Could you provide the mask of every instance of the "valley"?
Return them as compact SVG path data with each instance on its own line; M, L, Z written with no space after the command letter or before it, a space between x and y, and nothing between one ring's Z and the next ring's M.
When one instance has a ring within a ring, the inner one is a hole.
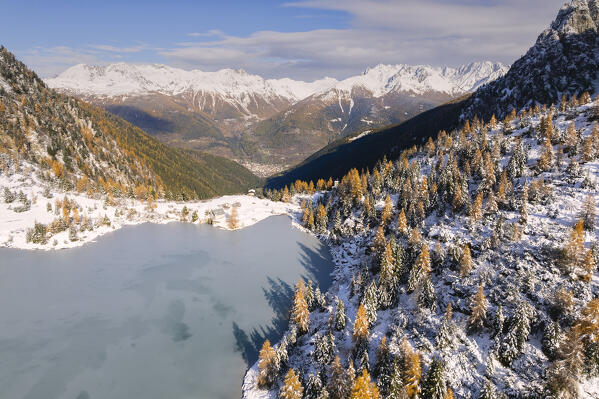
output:
M289 79L267 79L238 70L223 70L215 72L187 71L160 65L138 65L114 64L103 67L84 65L74 66L55 78L45 80L49 86L67 94L74 95L98 105L138 126L162 141L177 147L195 149L237 160L262 177L266 177L295 165L330 142L357 132L401 122L463 94L470 92L504 74L508 68L499 63L482 62L469 64L456 68L438 68L429 66L381 65L366 70L363 74L342 80L327 78L308 83Z

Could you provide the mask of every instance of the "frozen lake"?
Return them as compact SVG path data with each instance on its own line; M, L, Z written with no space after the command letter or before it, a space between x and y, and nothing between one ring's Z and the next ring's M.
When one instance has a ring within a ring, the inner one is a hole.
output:
M73 249L47 252L0 249L0 397L32 399L120 399L124 398L165 399L240 398L242 378L249 362L253 362L265 337L277 339L285 327L293 287L300 276L317 281L322 289L328 288L332 263L328 249L315 238L292 227L288 216L276 216L242 230L230 232L203 225L176 223L164 225L147 224L127 227L102 237L97 242Z

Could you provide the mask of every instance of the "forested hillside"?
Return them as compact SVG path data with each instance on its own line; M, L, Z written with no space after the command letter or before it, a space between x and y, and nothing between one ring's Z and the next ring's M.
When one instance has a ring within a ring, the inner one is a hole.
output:
M43 176L47 180L54 180L65 189L76 188L80 191L99 191L119 196L162 197L182 199L205 198L230 193L246 191L248 187L258 184L259 180L244 168L232 162L212 156L208 157L197 154L192 158L181 151L162 144L138 128L99 108L49 89L38 77L2 46L0 50L0 151L14 158L23 158L41 167Z
M397 159L380 161L371 171L351 169L334 189L313 195L303 205L302 224L330 243L336 264L333 287L324 295L309 282L299 281L295 289L289 330L278 344L263 343L258 362L247 374L244 387L246 398L354 398L586 398L599 396L599 286L597 238L596 232L599 171L599 104L586 93L579 98L574 96L555 107L537 106L509 114L502 120L466 122L460 130L441 131L436 139L403 151ZM296 192L313 192L314 185L297 182L277 195L284 200ZM323 179L315 187L327 187Z

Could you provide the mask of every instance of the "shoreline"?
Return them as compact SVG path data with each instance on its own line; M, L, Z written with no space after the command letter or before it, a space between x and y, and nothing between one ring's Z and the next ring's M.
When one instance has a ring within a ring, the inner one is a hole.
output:
M293 226L298 227L296 218L300 208L296 199L289 203L277 202L246 195L231 195L205 200L189 202L179 202L159 200L148 206L147 202L129 199L116 199L113 205L108 205L104 199L96 199L74 192L52 193L51 199L43 197L44 188L40 186L23 186L11 187L11 190L24 192L28 199L30 209L16 213L15 208L21 204L0 202L0 248L8 248L30 250L55 250L79 247L94 241L100 237L123 227L145 223L164 224L176 221L197 224L210 224L223 230L238 230L255 224L271 216L280 215L289 215ZM73 210L68 216L69 224L74 225L75 234L69 228L50 235L45 242L36 243L28 241L27 235L37 222L48 226L63 219L62 213L56 210L60 202L66 198L73 203L76 216L72 216ZM236 229L229 228L228 221L232 210L236 208L238 221ZM214 217L212 212L216 210L219 215ZM0 187L6 187L0 180Z

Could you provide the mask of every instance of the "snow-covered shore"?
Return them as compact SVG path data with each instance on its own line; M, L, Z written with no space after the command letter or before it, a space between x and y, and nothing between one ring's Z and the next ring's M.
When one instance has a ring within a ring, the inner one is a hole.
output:
M154 223L166 223L183 220L192 223L211 223L219 228L230 229L228 220L233 208L237 210L238 219L237 228L243 228L254 224L270 216L286 214L294 217L299 211L299 206L296 201L289 203L276 202L247 195L237 195L225 196L208 200L190 202L156 201L152 203L131 199L116 199L109 201L101 197L92 197L78 192L62 192L56 189L50 190L35 177L35 168L25 165L19 171L10 174L0 174L0 247L6 247L24 249L42 249L47 250L77 247L92 241L105 234L125 226L149 222ZM68 218L81 220L81 223L72 223L75 227L75 236L70 228L50 235L46 243L35 243L27 241L27 232L37 223L48 225L55 221L65 217L57 203L63 201L66 197L76 210L76 217L73 209ZM17 197L11 203L5 200L5 188ZM187 208L187 213L183 217L183 208ZM209 212L217 211L216 217Z

